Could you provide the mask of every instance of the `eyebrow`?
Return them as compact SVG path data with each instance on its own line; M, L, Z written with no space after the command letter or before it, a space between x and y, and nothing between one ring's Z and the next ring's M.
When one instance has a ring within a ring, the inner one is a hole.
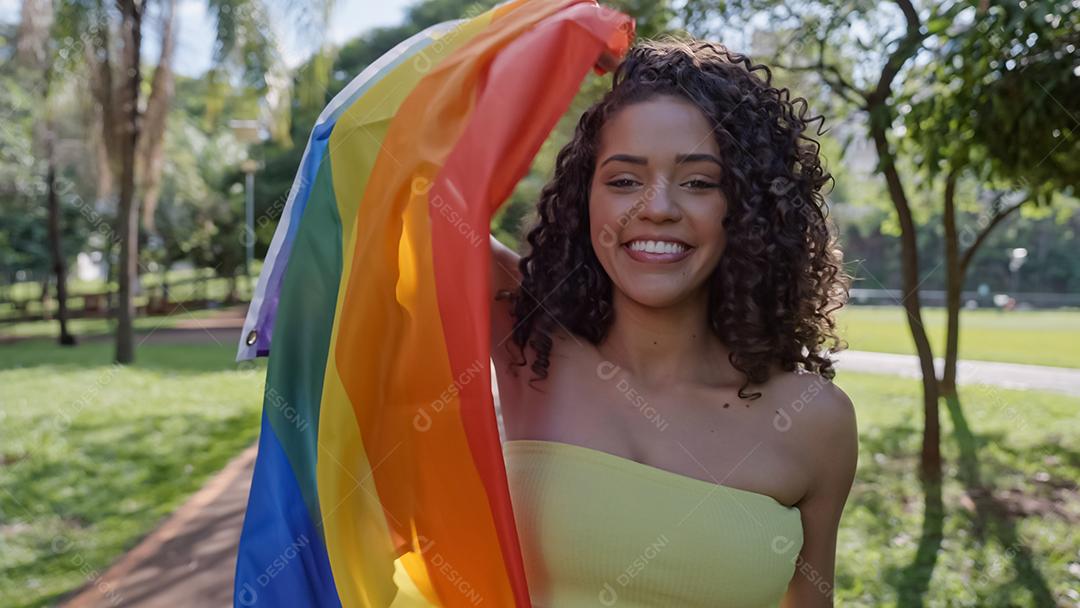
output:
M675 158L676 164L705 161L712 162L722 167L724 166L717 157L711 154L703 153L691 153L689 154L677 154ZM620 161L644 166L648 166L648 159L644 157L625 154L615 154L610 156L601 163L600 168L610 162Z

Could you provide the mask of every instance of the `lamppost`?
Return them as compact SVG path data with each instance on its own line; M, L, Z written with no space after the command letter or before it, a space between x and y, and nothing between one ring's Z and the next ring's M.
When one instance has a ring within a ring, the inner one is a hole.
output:
M238 141L249 146L249 157L241 163L241 169L245 174L245 231L243 240L245 245L245 275L250 279L252 267L255 236L254 225L254 175L259 167L259 163L250 157L250 145L264 140L260 123L256 120L231 120L230 125Z
M1016 299L1018 292L1018 274L1021 267L1025 263L1028 252L1026 248L1011 248L1009 252L1010 259L1009 268L1011 275L1011 286L1010 290L1014 299Z
M244 160L241 165L241 169L245 174L245 236L244 240L246 248L245 265L245 275L250 278L252 267L255 237L254 226L254 175L258 167L258 162L250 158Z

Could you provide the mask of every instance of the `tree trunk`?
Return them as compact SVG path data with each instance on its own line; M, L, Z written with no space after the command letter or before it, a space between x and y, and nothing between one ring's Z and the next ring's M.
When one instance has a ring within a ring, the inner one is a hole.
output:
M107 265L106 274L106 316L115 322L118 318L117 292L111 287L115 281L118 285L118 275L117 271L119 258L116 252L116 248L117 242L110 240L105 243L103 255Z
M901 250L903 297L902 302L918 355L922 374L924 417L924 427L920 466L920 476L927 481L941 480L942 464L940 448L940 427L937 378L933 363L933 355L921 315L921 304L919 294L919 269L916 234L912 213L890 150L886 135L888 124L886 108L879 106L870 111L871 131L882 172L885 177L889 193L896 209L901 229Z
M956 382L959 338L959 325L963 284L965 271L961 268L958 234L956 224L955 197L956 183L959 171L954 168L947 177L944 198L944 236L946 280L946 301L947 323L946 345L943 373L939 387L941 395L947 398L957 396Z
M43 277L41 281L40 297L39 299L42 311L42 320L46 321L51 320L50 304L49 299L49 290L50 276L47 272Z
M994 202L993 207L997 210L987 224L976 236L971 245L961 253L956 223L955 200L955 185L956 175L951 173L946 184L944 225L945 231L947 320L946 352L940 390L943 397L955 397L957 393L956 378L957 374L960 327L959 322L962 309L962 290L970 264L975 254L994 228L1031 199L1027 198L1004 209L997 208L1000 198Z
M235 270L230 276L228 280L228 292L225 299L225 303L229 305L234 304L238 299L238 282L237 273Z
M160 284L160 300L163 311L168 311L169 297L168 272L169 263L162 263L161 267L159 280Z
M174 78L172 67L175 45L175 0L167 0L162 3L161 47L158 62L151 79L151 86L140 128L140 137L136 171L142 198L141 208L143 228L149 233L156 233L154 215L160 195L163 166L163 149L168 111L174 95Z
M46 176L48 215L48 231L53 270L56 278L56 293L58 309L59 334L58 339L60 345L71 346L77 344L74 336L69 333L67 323L68 319L66 277L66 265L64 259L61 240L59 197L56 188L56 165L54 151L54 125L50 115L46 119L45 130L47 172Z
M140 124L140 114L138 103L141 79L140 60L142 3L137 0L120 0L118 4L122 13L122 31L124 46L122 66L126 81L121 94L123 118L122 124L123 132L120 145L122 155L120 193L118 204L118 220L120 244L120 255L118 267L118 305L115 362L128 365L134 361L134 346L133 323L135 313L133 293L133 285L137 278L138 240L138 207L135 197L135 155L137 148Z

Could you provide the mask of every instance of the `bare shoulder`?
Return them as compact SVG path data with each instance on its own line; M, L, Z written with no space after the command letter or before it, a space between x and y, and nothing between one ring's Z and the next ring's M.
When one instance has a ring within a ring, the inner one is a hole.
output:
M770 401L775 411L774 423L777 429L791 431L790 436L801 461L813 468L812 479L807 489L809 494L827 487L834 494L846 495L853 481L858 457L858 427L855 407L849 396L832 381L816 373L804 372L782 372L769 381L772 392Z
M799 555L799 572L813 576L794 576L782 601L782 606L832 606L831 598L823 595L821 585L833 586L838 528L855 479L858 460L858 431L854 404L847 394L829 379L815 373L805 372L779 374L773 396L776 404L778 427L790 430L792 442L807 475L803 496L795 504L799 509L804 535L804 542Z
M775 375L768 383L770 401L779 416L786 413L793 425L800 425L810 434L815 435L824 431L833 436L852 436L857 433L855 407L849 396L831 380L816 373L808 372L784 372Z

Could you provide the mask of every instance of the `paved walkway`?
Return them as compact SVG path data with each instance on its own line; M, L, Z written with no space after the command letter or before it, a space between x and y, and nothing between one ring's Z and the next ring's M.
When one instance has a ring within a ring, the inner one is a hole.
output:
M982 384L1022 390L1042 390L1080 396L1080 369L1075 369L1008 363L960 360L957 365L958 384ZM919 378L921 371L917 356L857 351L843 351L837 355L837 370L891 374ZM940 377L944 363L940 358L935 360L935 367Z
M257 449L253 445L238 456L153 532L98 578L88 583L75 597L63 604L64 608L108 607L113 608L180 608L189 607L210 608L231 606L236 553Z

